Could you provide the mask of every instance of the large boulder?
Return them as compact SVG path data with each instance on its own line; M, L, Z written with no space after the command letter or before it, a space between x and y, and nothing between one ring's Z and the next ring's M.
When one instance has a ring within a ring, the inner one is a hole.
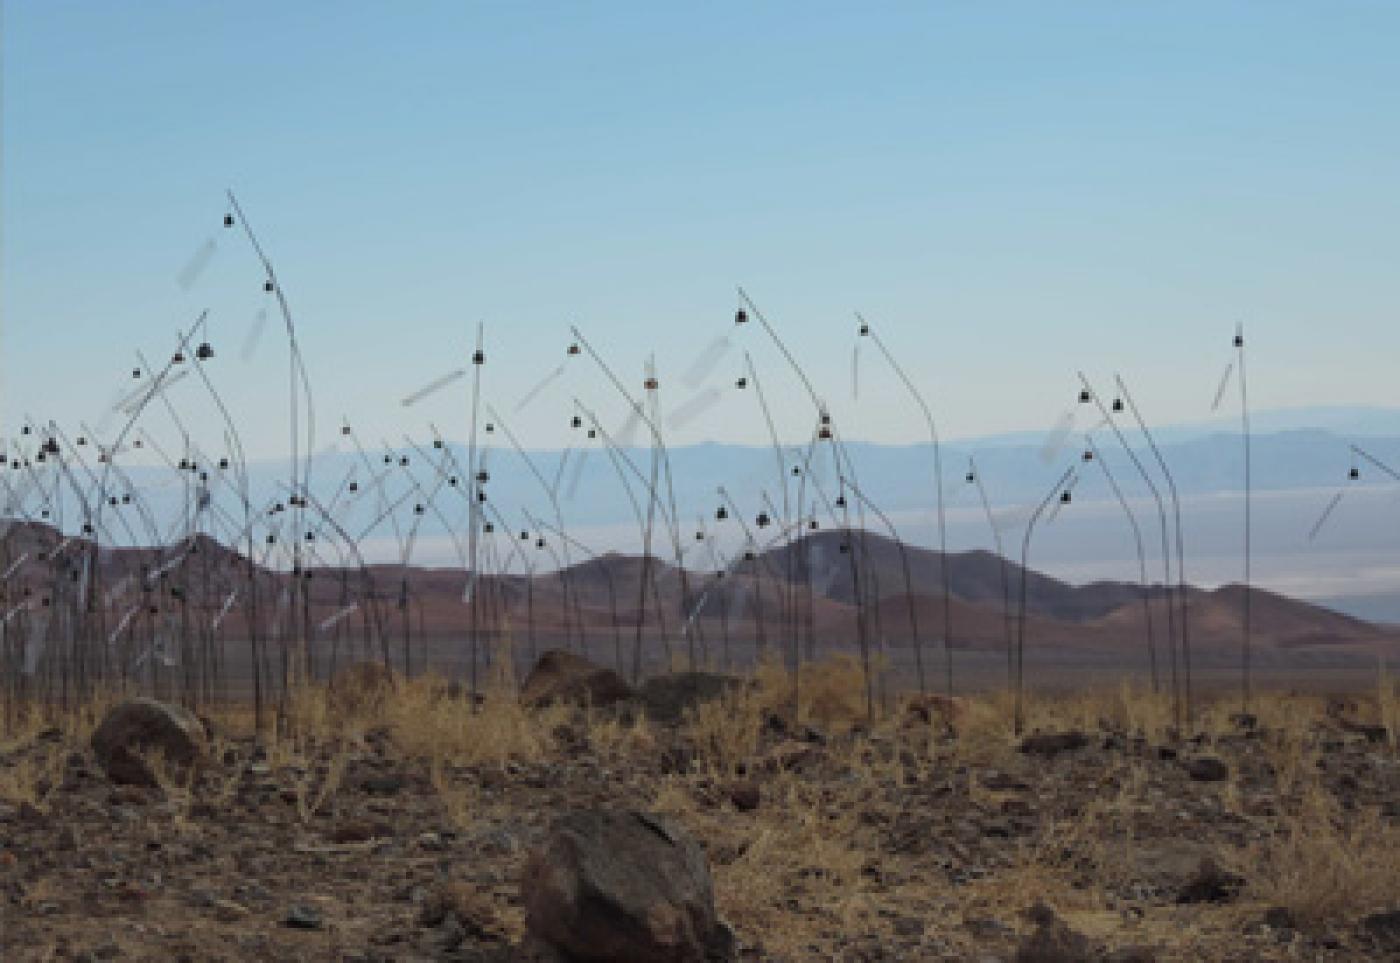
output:
M589 704L595 706L611 705L629 698L632 694L631 688L615 671L602 667L584 658L562 650L550 650L543 653L525 680L520 693L520 703L535 709L553 703Z
M151 760L158 757L175 772L185 771L203 758L207 742L204 726L194 714L180 706L139 697L119 704L108 711L91 737L91 746L98 763L114 783L154 787L160 785Z
M703 851L695 840L680 827L663 817L634 811L585 810L568 813L556 822L542 847L531 856L523 873L522 890L529 941L550 949L561 959L586 963L608 961L624 963L688 963L715 956L717 944L724 944L727 928L717 920L711 879Z

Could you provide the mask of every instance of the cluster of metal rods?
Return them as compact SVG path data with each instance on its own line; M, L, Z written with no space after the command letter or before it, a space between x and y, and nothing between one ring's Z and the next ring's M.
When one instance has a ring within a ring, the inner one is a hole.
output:
M757 329L799 382L810 404L806 442L782 444L751 352L734 386L751 394L770 438L776 472L751 517L723 485L690 534L676 498L655 366L631 385L576 326L563 349L564 360L515 406L519 412L573 364L586 364L628 412L625 425L611 433L584 399L574 396L569 424L583 440L565 449L552 473L524 446L501 411L481 397L486 333L479 325L468 362L402 399L408 407L470 375L466 458L433 426L430 439L370 450L348 421L338 427L356 462L344 478L312 479L317 420L310 382L284 286L232 192L223 226L241 230L262 269L262 285L282 319L288 347L288 475L271 498L255 497L240 432L212 377L215 355L204 313L179 335L175 352L153 365L139 352L134 385L114 406L120 423L103 438L85 423L75 431L28 417L0 456L5 528L0 545L0 670L7 726L27 704L75 705L104 689L139 690L194 706L251 695L260 726L266 712L281 717L298 682L330 676L341 662L372 659L407 675L437 663L411 561L426 522L446 532L460 564L463 603L448 664L473 695L504 640L532 661L544 645L562 644L640 679L649 654L693 668L735 665L733 619L745 620L756 653L780 655L799 684L802 666L818 656L817 555L834 540L841 557L822 577L849 579L868 712L873 713L882 676L876 661L891 635L908 639L918 691L955 689L953 650L958 646L947 545L943 451L932 408L869 322L856 314L855 380L861 343L871 343L918 409L933 453L927 492L936 517L939 616L929 644L942 644L941 672L928 665L909 550L892 520L869 496L828 405L773 324L741 288L731 334L718 337L681 378L696 393L670 415L673 427L702 413L720 394L703 383L744 331ZM1136 545L1152 688L1160 688L1153 599L1165 601L1168 685L1179 724L1191 717L1191 657L1181 505L1169 467L1121 377L1107 402L1081 373L1078 402L1095 407L1101 420L1026 520L1015 578L978 467L969 460L965 481L975 486L999 562L1008 684L1015 693L1015 725L1022 728L1030 553L1035 528L1069 503L1085 463L1096 461L1124 514ZM590 451L603 453L632 511L642 549L635 578L568 532L563 509ZM1139 521L1092 435L1108 428L1155 501L1162 549L1162 584L1153 586ZM491 457L518 457L537 486L541 507L512 520L491 493ZM183 506L172 528L162 526L152 486L138 484L126 459L138 448L167 467ZM187 425L170 389L191 374L220 415L218 425ZM872 530L887 534L897 550L901 585L880 585ZM364 540L388 526L398 547L397 565L369 564ZM1130 444L1119 419L1126 415L1144 438L1168 494ZM561 602L554 622L536 616L537 598L553 575ZM1248 476L1248 421L1242 333L1236 336L1237 357ZM607 619L579 582L595 569L605 582ZM713 527L730 521L739 529L740 548L726 555ZM1247 591L1241 693L1249 698L1249 632ZM179 449L163 448L150 426L173 425ZM678 580L679 608L665 604L667 578ZM900 596L902 611L881 611L881 600Z

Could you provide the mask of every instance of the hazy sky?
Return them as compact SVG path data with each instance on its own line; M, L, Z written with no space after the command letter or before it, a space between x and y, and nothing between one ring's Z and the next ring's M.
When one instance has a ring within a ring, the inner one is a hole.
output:
M370 439L421 431L429 420L456 437L465 433L464 383L404 411L400 398L466 360L477 321L487 324L486 391L528 444L557 444L566 432L571 392L620 421L612 393L584 360L517 416L514 404L561 361L575 322L636 387L647 352L655 351L668 408L691 394L678 377L712 339L732 333L736 283L747 288L804 362L848 435L898 442L922 438L922 424L872 352L862 353L859 400L852 399L853 309L863 310L929 397L948 437L1049 425L1077 390L1077 367L1099 378L1122 369L1152 420L1194 420L1208 411L1237 320L1248 324L1252 397L1258 405L1400 402L1393 365L1400 352L1400 189L1400 7L1389 3L976 3L860 4L76 3L15 0L3 3L3 256L0 293L6 431L20 414L92 421L130 381L135 349L167 355L177 329L208 307L218 356L211 369L259 452L285 445L286 343L275 318L251 340L263 279L244 241L221 227L226 186L235 189L276 265L298 321L324 428L346 413ZM773 349L753 327L743 331L784 434L805 434L812 409ZM760 441L764 435L751 394L732 392L673 438ZM188 291L175 279L209 237L218 251ZM179 388L198 427L205 413L191 379ZM731 352L711 381L731 385L743 359Z

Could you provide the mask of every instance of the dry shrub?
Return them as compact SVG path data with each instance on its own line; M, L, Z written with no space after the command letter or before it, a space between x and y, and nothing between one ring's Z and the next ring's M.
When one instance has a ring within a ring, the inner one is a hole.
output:
M1282 734L1286 740L1296 743L1302 742L1315 722L1325 717L1325 700L1317 696L1286 693L1257 694L1250 704L1250 712L1257 718L1259 727L1269 733Z
M1395 680L1390 677L1386 664L1382 658L1378 668L1377 700L1378 704L1378 722L1388 729L1389 742L1392 747L1400 747L1400 680Z
M197 767L193 765L178 765L171 762L161 750L153 748L140 754L168 806L169 826L178 835L189 835L194 831L189 816L195 794L194 790L197 772Z
M1013 730L1012 695L1008 692L1001 691L968 701L957 724L958 738L951 748L960 759L978 765L996 765L1005 763L1014 752L1015 742Z
M849 729L852 725L865 723L868 717L865 673L860 663L854 655L842 654L803 667L798 682L801 716L826 730ZM791 702L791 681L786 681L788 702ZM872 663L872 674L878 675L880 667Z
M479 800L475 793L468 789L456 788L449 783L439 769L434 770L433 781L448 821L452 825L461 830L468 830L475 824L480 807Z
M857 824L853 806L841 807L822 800L822 792L787 774L766 782L764 806L750 817L737 821L719 807L699 802L684 780L675 778L663 782L652 802L652 809L675 817L705 841L711 855L717 905L721 915L742 933L760 934L766 951L779 959L809 958L814 945L828 937L833 930L853 932L885 925L877 919L864 869L869 857L857 840Z
M603 757L613 759L624 759L653 752L657 746L657 738L652 726L645 713L638 713L631 721L614 713L599 713L589 711L585 723L589 745Z
M400 677L381 662L362 661L350 664L335 672L328 684L328 708L339 718L351 719L377 715L387 701L391 700L397 687L401 684Z
M94 731L111 707L124 698L123 694L115 688L99 688L88 695L84 701L67 707L37 700L17 700L11 705L3 733L0 737L0 752L12 751L30 744L45 730L58 729L65 741L74 744L86 744Z
M231 702L210 704L203 711L205 717L213 723L213 738L220 741L224 748L228 748L226 737L252 737L258 734L256 714L254 707L246 702Z
M1261 743L1262 750L1273 776L1275 793L1280 802L1299 797L1315 783L1319 753L1315 740L1300 725L1267 729Z
M342 742L326 765L324 772L319 771L319 767L310 766L296 779L294 787L298 817L303 824L308 824L340 788L349 760L346 746Z
M125 699L126 695L114 688L100 688L95 691L83 702L58 716L55 721L67 740L74 744L87 745L93 732L112 707Z
M786 819L764 821L746 842L741 857L715 871L722 913L743 930L762 934L767 948L781 955L799 954L811 945L811 923L803 919L804 914L791 912L794 899L810 914L824 916L844 930L854 930L869 908L868 885L862 874L867 856L851 845L850 827L811 808L785 808Z
M508 761L535 761L547 757L554 746L553 731L567 720L572 710L563 705L530 710L521 706L516 695L516 686L508 657L496 659L480 704L474 709L470 700L450 698L440 677L422 677L401 683L392 699L383 706L382 719L389 727L398 746L408 755L431 760L449 760L456 764L503 764Z
M819 661L803 663L797 677L776 657L765 658L753 670L751 680L763 707L790 720L793 712L795 694L799 721L812 723L824 729L837 732L868 724L871 717L867 701L866 674L861 662L854 654L844 653L830 656ZM876 657L871 664L871 677L878 677L883 670L883 657ZM876 717L884 715L876 704Z
M1037 850L1027 846L1019 851L1011 864L992 873L967 882L954 893L964 921L974 918L1014 920L1028 907L1038 902L1044 902L1059 911L1088 909L1096 905L1091 895L1073 885L1062 868L1046 864Z
M1050 820L1032 843L1024 845L1018 855L1024 866L1033 866L1058 875L1067 885L1070 881L1079 898L1064 903L1086 909L1103 905L1105 888L1127 884L1131 879L1140 826L1150 821L1159 804L1148 795L1150 781L1143 765L1134 759L1110 764L1100 778L1100 789L1087 797L1071 817Z
M290 691L287 702L283 729L290 742L290 749L298 754L308 747L341 736L344 730L341 725L343 721L333 710L331 697L327 687L311 684L299 684Z
M765 696L765 686L761 683L757 686L739 686L728 690L718 699L702 702L689 712L682 727L683 734L694 750L700 769L726 775L734 773L739 765L752 759L757 753L769 700Z
M1376 909L1389 908L1400 888L1400 828L1384 820L1375 808L1353 813L1344 812L1336 799L1315 783L1303 795L1301 803L1285 812L1279 834L1252 848L1246 855L1245 872L1251 894L1264 903L1286 907L1301 926L1318 929Z
M1131 734L1140 735L1154 743L1166 741L1169 731L1173 725L1173 706L1171 696L1163 691L1154 692L1134 685L1131 680L1125 679L1119 688L1115 703L1109 711L1109 717Z
M17 805L26 803L41 811L46 811L48 800L62 783L68 750L59 745L36 747L12 760L8 766L0 766L0 800Z

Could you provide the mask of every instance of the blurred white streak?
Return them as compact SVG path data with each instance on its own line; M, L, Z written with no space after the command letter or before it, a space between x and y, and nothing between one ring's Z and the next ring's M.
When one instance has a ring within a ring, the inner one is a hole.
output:
M359 609L358 603L351 603L329 616L320 623L317 630L324 633L349 616Z
M238 589L233 589L227 596L219 612L213 620L211 626L213 630L217 631L223 620L231 609L238 595Z
M720 336L712 341L695 359L682 375L682 381L690 389L696 389L709 375L730 350L731 343L728 337Z
M189 259L176 277L178 286L183 290L187 291L199 278L216 252L217 246L213 238L207 238Z
M574 459L573 467L566 490L565 499L572 501L577 490L581 478L588 453L587 449L580 450L578 457Z
M622 449L631 447L637 430L641 422L641 413L637 407L630 407L626 421L612 436L615 447Z
M459 368L436 379L403 399L402 406L407 407L445 387L463 376L467 373L465 368Z
M565 364L561 364L532 388L516 405L514 410L519 413L530 403L551 383L563 375L565 368Z
M1063 413L1046 435L1040 451L1040 457L1043 462L1049 463L1054 461L1062 451L1067 440L1073 429L1075 416L1073 408Z
M1308 537L1308 541L1313 541L1344 495L1344 491L1337 491L1333 496L1310 531Z
M258 310L245 338L240 351L240 361L247 362L251 360L257 348L266 325L268 314L266 306Z
M1221 379L1211 407L1212 412L1217 410L1222 400L1230 380L1233 371L1234 363L1232 360L1227 366Z
M718 389L712 386L693 396L672 412L668 420L668 425L674 429L681 428L718 403L722 396Z

